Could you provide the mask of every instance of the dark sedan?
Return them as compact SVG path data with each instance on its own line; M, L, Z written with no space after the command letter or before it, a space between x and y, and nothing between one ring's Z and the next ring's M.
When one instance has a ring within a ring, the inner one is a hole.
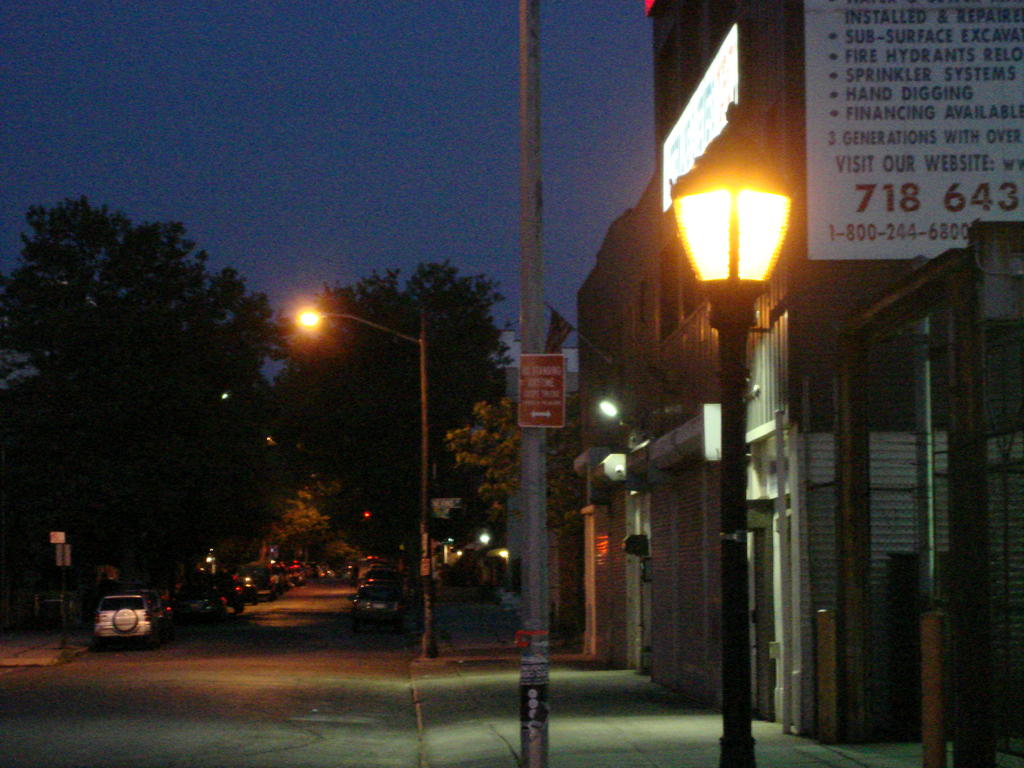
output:
M351 617L353 631L358 632L363 625L389 625L397 632L402 631L406 609L405 599L401 587L390 584L371 584L361 586L353 597Z
M181 621L223 621L227 616L227 601L211 587L195 586L186 586L175 596L175 617Z

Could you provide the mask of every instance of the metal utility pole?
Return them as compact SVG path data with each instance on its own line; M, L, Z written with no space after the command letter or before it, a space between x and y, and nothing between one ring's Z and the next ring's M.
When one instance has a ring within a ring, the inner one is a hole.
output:
M421 544L419 576L422 594L422 615L423 631L421 639L422 656L432 658L439 655L433 628L433 606L435 589L434 585L432 551L430 533L429 459L428 368L427 314L425 309L420 312L420 333L417 338L362 317L349 313L323 313L311 310L303 312L298 319L299 324L311 328L317 326L324 317L348 319L417 345L419 352L419 389L421 430L420 441L420 500L419 531Z
M428 372L427 368L428 356L426 311L421 311L420 321L419 354L421 434L420 515L421 550L421 574L423 593L423 632L421 638L421 652L424 657L437 658L438 652L433 626L434 581L433 574L433 557L430 533L429 458Z
M521 765L525 768L544 768L547 764L548 742L548 693L549 671L547 541L546 528L546 487L545 436L542 427L521 427L521 478L522 518L524 527L521 623L518 643L522 649L520 672ZM543 263L541 245L541 210L539 59L539 0L519 0L520 127L520 329L522 354L542 353L544 338Z
M9 579L7 557L7 503L8 493L7 460L6 447L3 441L4 436L0 435L0 631L6 630L9 622L10 612L9 589L8 585Z

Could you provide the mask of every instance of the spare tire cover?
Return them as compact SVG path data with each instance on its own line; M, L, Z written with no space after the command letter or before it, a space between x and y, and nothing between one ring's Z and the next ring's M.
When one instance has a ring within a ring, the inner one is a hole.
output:
M134 630L138 625L139 620L135 609L123 608L116 611L112 619L113 628L120 633L128 633Z

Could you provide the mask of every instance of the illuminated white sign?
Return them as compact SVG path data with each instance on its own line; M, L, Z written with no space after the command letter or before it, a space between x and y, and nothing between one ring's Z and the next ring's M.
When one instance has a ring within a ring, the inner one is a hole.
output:
M729 32L683 112L679 120L668 135L663 146L662 174L663 186L663 210L671 207L671 187L675 180L687 173L715 137L721 133L727 123L727 111L730 103L738 103L739 87L738 28L734 25Z
M1024 0L941 0L894 2L890 0L805 0L808 256L819 259L900 259L934 255L965 244L968 226L974 219L1024 221L1024 24Z

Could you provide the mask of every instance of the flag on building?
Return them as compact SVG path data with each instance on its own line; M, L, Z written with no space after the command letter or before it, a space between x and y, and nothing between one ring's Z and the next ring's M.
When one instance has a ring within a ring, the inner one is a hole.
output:
M548 353L559 353L565 340L574 327L567 321L555 310L551 308L551 316L544 350Z

